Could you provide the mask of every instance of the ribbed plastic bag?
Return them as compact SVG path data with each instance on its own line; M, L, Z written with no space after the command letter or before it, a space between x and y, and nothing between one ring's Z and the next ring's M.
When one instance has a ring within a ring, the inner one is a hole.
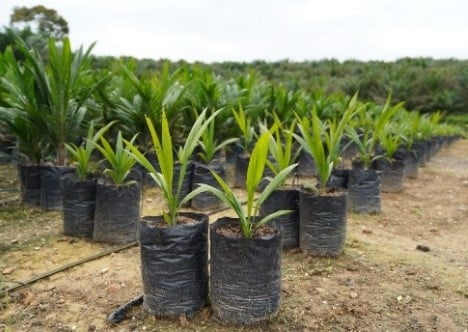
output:
M301 189L300 194L300 248L315 256L322 256L331 257L340 255L342 253L346 236L347 212L347 193L343 192L321 195L307 191Z
M66 166L41 166L41 190L40 188L41 208L44 210L61 210L62 208L63 194L62 196L61 178L67 174L70 174L75 172L74 168Z
M63 204L62 208L63 218L63 224L64 234L77 237L92 238L94 227L94 216L96 197L96 179L83 180L79 180L76 175L68 175L63 178Z
M222 228L229 225L238 225L238 219L224 217L219 219L210 226L210 255L211 259L210 270L210 302L214 313L219 320L226 323L243 324L251 324L269 320L278 312L280 304L281 286L281 259L282 255L281 240L281 233L277 228L273 234L258 238L228 237L217 232Z
M350 171L348 183L348 210L359 213L381 213L381 172L376 170L355 168Z
M152 314L160 316L178 316L182 314L190 316L197 312L206 304L208 295L208 216L198 213L182 213L179 215L197 221L192 224L180 224L173 226L165 226L162 217L142 217L139 222L139 236L141 259L141 266L144 290L144 299L143 306Z
M291 210L291 213L276 218L275 221L281 225L283 233L282 236L282 244L283 248L297 248L299 245L299 189L289 189L283 188L273 191L272 193L263 203L260 208L260 215L265 216L279 210Z
M19 165L18 167L20 182L21 199L21 203L26 205L39 206L41 205L41 166L37 165Z
M114 185L107 182L103 179L97 181L96 192L96 201L94 223L93 240L99 242L103 242L115 244L122 244L131 242L136 240L136 236L137 222L140 217L140 204L141 188L138 183L134 183L123 185Z

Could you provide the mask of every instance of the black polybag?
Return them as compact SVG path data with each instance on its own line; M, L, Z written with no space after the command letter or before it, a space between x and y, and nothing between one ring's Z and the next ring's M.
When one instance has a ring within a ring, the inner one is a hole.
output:
M404 188L404 161L395 159L393 160L389 160L385 158L379 158L374 163L374 168L377 170L382 172L381 189L382 192L401 192Z
M64 234L67 235L79 237L91 238L93 234L94 224L94 216L96 197L96 179L79 180L77 176L71 174L66 176L62 179L63 191L63 202L62 206L63 220L63 226Z
M129 184L120 185L116 185L109 183L104 179L98 179L96 186L96 203L94 217L94 222L93 241L117 244L129 243L136 240L136 236L137 222L140 216L140 204L141 188L139 184L134 182Z
M193 162L189 161L187 165L186 172L184 177L182 181L182 186L179 195L179 200L182 200L184 198L191 192L192 188L192 180L193 176L194 164ZM174 192L175 193L177 189L179 178L180 177L181 165L175 162L174 167L173 180L173 184L172 188ZM188 206L191 203L187 203Z
M41 207L44 210L61 210L62 206L63 197L62 192L61 182L61 178L67 174L71 174L75 172L75 170L73 167L63 166L45 166L41 166L41 187L40 191Z
M382 172L370 169L354 168L349 172L348 187L348 210L359 213L381 213L381 173Z
M428 144L424 141L417 141L413 143L413 147L416 152L418 161L418 165L422 167L426 166L426 162L427 163L429 158L428 154L429 154L428 148Z
M40 206L41 202L41 166L37 165L18 165L19 176L20 180L21 202L23 204L35 206Z
M317 168L314 160L310 154L304 150L301 150L298 157L298 165L296 169L296 173L298 177L312 177L316 175L317 173Z
M300 248L315 256L322 256L331 257L341 255L345 241L347 218L346 214L347 208L347 193L345 192L323 195L319 195L310 191L301 190L299 195L300 199Z
M416 150L412 149L407 149L405 152L403 160L404 164L404 177L410 178L414 179L418 177L418 158Z
M327 188L340 190L338 189L347 189L349 174L350 169L333 169L329 180L327 184Z
M151 216L141 218L139 224L139 236L141 259L141 266L144 291L144 299L143 306L152 314L160 316L178 316L182 314L189 316L193 315L206 304L208 295L208 216L200 213L180 213L179 215L195 220L194 224L181 224L165 227L162 216Z
M236 238L223 236L217 232L221 227L240 223L238 219L225 217L217 220L214 224L210 225L210 303L216 317L222 322L240 324L250 324L268 320L278 312L280 304L281 286L281 260L282 256L281 239L281 233L277 228L274 234L258 238Z
M282 235L282 248L297 248L299 245L299 189L288 189L282 188L274 191L271 194L262 204L260 208L260 213L263 217L279 210L289 210L292 212L276 218L275 221L279 223L282 227L283 234Z
M250 159L250 155L238 155L240 154L236 155L235 163L234 176L234 187L238 188L245 189L246 185L246 181L248 166Z
M225 179L225 165L221 163L216 163L209 165L199 163L195 163L192 180L192 188L194 189L198 187L198 184L207 184L219 189L219 185L214 177L211 172L213 171L222 178ZM221 201L217 197L207 191L196 196L191 200L191 204L192 208L199 210L212 210L217 208L221 205Z

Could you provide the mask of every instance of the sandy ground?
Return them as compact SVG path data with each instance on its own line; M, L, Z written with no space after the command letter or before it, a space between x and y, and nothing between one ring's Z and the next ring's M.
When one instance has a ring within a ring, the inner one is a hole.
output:
M138 247L133 247L78 266L37 282L0 298L0 331L455 331L468 331L468 140L462 140L443 150L421 169L418 178L406 180L404 192L395 194L382 194L383 213L373 216L348 214L348 231L344 254L334 259L311 257L297 250L285 251L283 258L283 279L281 311L269 324L251 327L223 326L213 320L209 306L192 319L157 319L149 315L140 307L133 308L128 319L118 325L111 325L106 322L106 316L121 304L142 293ZM16 193L2 190L0 197L0 288L9 287L38 274L113 247L61 235L61 213L20 208ZM143 215L160 212L161 199L158 191L153 189L146 192L143 202ZM14 166L0 166L1 188L16 188L16 175ZM417 250L417 245L427 247L428 251Z

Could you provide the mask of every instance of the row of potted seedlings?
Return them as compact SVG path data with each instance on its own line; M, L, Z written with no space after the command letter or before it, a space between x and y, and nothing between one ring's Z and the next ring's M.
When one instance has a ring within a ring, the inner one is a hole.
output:
M210 302L217 316L226 322L251 323L266 319L277 311L279 303L280 272L281 259L266 241L265 237L285 248L298 247L318 256L336 256L342 252L346 234L346 211L350 208L357 212L380 212L380 171L376 171L375 151L390 146L386 140L394 129L391 119L400 109L399 105L391 107L387 102L369 127L360 126L358 130L349 125L356 116L367 111L366 106L358 103L355 95L338 121L334 119L321 120L316 111L312 111L310 117L298 117L286 128L277 116L271 129L261 125L261 134L249 156L246 175L235 180L243 183L247 193L247 212L223 179L222 168L218 169L209 164L219 150L235 140L228 140L219 145L213 144L214 130L213 123L218 111L206 119L206 112L200 114L186 140L174 157L168 121L163 113L161 131L157 132L148 118L147 122L156 158L149 158L136 147L135 138L127 141L118 134L113 148L103 135L114 123L109 124L95 133L92 125L82 146L66 145L69 152L77 162L76 174L62 176L64 233L76 236L92 236L97 242L122 243L134 241L139 227L143 278L145 286L145 306L150 312L160 315L194 314L208 300L206 280L210 280ZM162 190L169 210L161 216L140 217L141 179L132 176L132 169L137 162ZM318 182L288 189L285 185L286 176L295 168L295 142L299 143L303 150L313 160ZM242 266L240 271L230 271L225 267L217 269L217 260L239 265L238 246L244 249L246 256L253 251L248 248L252 238L257 238L271 256L264 259L253 256L245 260L255 272L250 273L254 280L248 279L247 266ZM239 216L240 222L225 218L209 227L206 215L179 211L191 201L192 207L202 210L215 208L221 202L232 207ZM192 193L190 184L185 190L186 175L192 166L190 159L201 142L198 154L206 164L200 173L215 181L212 185L198 185L202 180L195 180ZM343 150L351 146L356 150L359 159L340 181L338 169ZM105 157L105 178L97 180L90 177L91 161L95 148ZM171 239L185 239L175 247L186 254L183 262L172 253L154 252L155 248L168 248ZM265 164L270 168L275 180L265 182L256 201L255 194L264 178ZM191 265L186 269L193 272L190 280L176 278L178 266ZM422 144L433 153L442 145L441 139L434 139ZM265 285L259 271L266 272L265 278L274 278L269 289L260 288L255 282ZM212 260L209 279L205 257L210 249ZM191 305L179 304L184 296L197 298ZM192 204L205 193L210 203ZM244 302L239 300L239 292L243 288L252 294L242 295ZM270 230L260 234L259 230L270 221ZM191 287L195 280L205 285L198 289ZM418 160L426 161L425 153L417 152ZM226 296L223 285L234 285ZM196 253L187 256L186 250L198 248ZM263 298L260 304L251 302L250 298ZM378 183L371 192L369 183ZM167 271L165 276L158 275L159 271ZM199 223L190 222L193 218L200 219ZM197 229L202 235L192 235ZM176 303L172 306L170 293ZM397 149L393 149L393 156L397 156ZM223 252L228 257L217 257ZM345 138L352 144L343 144ZM154 245L155 238L162 242ZM242 242L229 243L235 239ZM211 245L206 244L209 236ZM175 286L168 286L175 280Z
M371 112L369 105L358 103L356 95L348 101L347 107L333 118L319 117L320 110L294 117L287 106L282 113L273 113L273 126L259 125L261 134L255 139L251 116L240 103L238 109L233 111L233 123L226 120L227 125L238 126L242 139L236 141L238 149L236 161L245 167L245 172L236 172L234 184L247 192L246 208L222 177L223 168L216 162L216 152L235 141L231 139L216 145L214 120L221 112L200 112L175 157L169 121L163 111L161 119L145 118L146 131L137 130L142 135L149 134L155 158L140 151L135 137L127 141L119 131L113 145L103 136L114 122L95 132L92 125L85 140L81 146L64 143L75 141L78 130L85 122L85 112L93 106L88 97L106 82L105 76L88 86L83 82L93 81L89 64L89 49L73 55L68 40L60 48L50 43L50 62L46 65L23 45L18 45L26 57L25 65L18 63L11 52L4 54L10 68L0 80L2 88L10 96L5 102L11 106L1 108L2 121L14 129L23 153L30 149L31 160L38 164L43 156L42 148L51 147L57 157L57 165L65 165L65 147L77 162L76 170L66 166L34 166L20 169L23 202L41 205L45 210L63 208L64 232L69 235L91 237L96 241L112 243L133 242L138 237L141 253L145 308L157 315L192 315L209 301L217 317L226 322L249 324L271 318L279 309L281 282L281 247L299 247L315 255L336 256L342 252L346 234L346 206L357 212L380 212L380 177L375 168L387 169L374 154L382 148L390 158L398 155L396 147L401 145L395 132L405 133L406 127L396 127L391 118L403 116L399 105L391 107L389 101L377 112ZM143 113L137 107L148 92L148 101L156 100L155 110L175 105L185 89L176 82L168 87L168 95L153 98L154 85L145 86L127 70L128 75L140 97L131 96L127 101L118 94L116 98L121 104L111 105L125 109L121 123L132 116L141 119ZM166 209L161 216L146 216L140 219L141 174L132 171L137 162L161 189L166 202ZM304 160L313 160L318 181L298 188L285 186L287 176L305 163L294 164L295 141L300 143ZM180 212L189 202L199 210L212 209L221 202L236 211L237 219L223 218L210 225L205 214ZM355 162L347 180L339 181L338 170L345 135L351 143L345 147L358 152L359 160ZM91 176L92 156L97 149L104 158L104 172L98 180ZM429 143L409 142L417 149L430 146L433 153L441 143L436 138ZM433 128L426 122L422 125L414 120L426 139ZM204 162L195 164L189 161L194 154ZM270 171L269 180L265 181L265 164ZM158 132L154 127L154 119L162 126ZM46 128L50 137L45 138L41 128ZM34 81L40 89L28 89ZM390 178L384 174L383 183ZM198 184L207 180L212 184ZM347 187L348 192L336 188ZM195 175L187 176L193 170Z
M113 122L95 133L92 126L82 146L67 145L67 149L77 162L76 174L63 177L63 201L64 233L76 236L92 236L95 241L114 243L132 242L139 235L145 296L144 307L153 314L170 316L182 314L192 315L209 301L217 317L226 322L248 324L268 319L278 310L281 284L281 248L299 247L315 255L324 256L336 256L342 252L346 234L346 216L348 196L355 200L354 210L360 212L380 212L380 188L375 193L379 208L358 210L360 199L366 207L373 196L369 192L360 193L358 188L353 192L353 177L359 177L366 170L379 174L376 170L360 168L366 159L381 141L381 133L388 129L385 125L396 112L397 107L384 106L371 134L360 128L360 133L346 125L361 111L354 97L339 120L321 120L314 109L309 117L298 118L286 129L277 117L271 129L262 125L261 134L249 156L247 173L243 179L247 195L247 209L243 208L241 202L223 179L222 172L206 165L203 173L215 181L212 185L195 183L194 190L183 188L187 172L191 166L190 159L200 141L202 146L199 153L211 156L202 160L207 162L215 156L217 150L235 141L231 140L209 147L214 135L212 124L217 112L206 119L205 111L199 116L187 138L184 146L179 149L174 159L172 141L167 120L163 114L161 131L157 132L148 118L147 122L154 148L156 163L139 151L134 139L127 141L118 133L114 148L103 136ZM162 190L168 209L160 216L140 217L139 205L141 192L140 179L132 178L132 169L137 161ZM285 179L295 168L294 141L298 142L314 161L318 180L316 184L287 188ZM209 226L208 217L200 213L183 213L179 211L189 203L204 194L209 194L210 209L224 202L236 212L238 219L224 218ZM336 190L343 185L336 185L336 167L339 163L346 133L360 153L361 166L354 163L355 171L349 172L349 179L345 182L349 192ZM90 179L91 159L95 148L105 157L105 180ZM265 175L265 164L274 173L256 199L255 194ZM441 139L437 139L425 144L433 154L442 144ZM211 264L208 270L208 252L210 252ZM365 139L366 145L358 146ZM168 247L177 250L167 252ZM253 252L267 256L255 256ZM251 299L262 299L259 303ZM369 180L359 182L368 184Z

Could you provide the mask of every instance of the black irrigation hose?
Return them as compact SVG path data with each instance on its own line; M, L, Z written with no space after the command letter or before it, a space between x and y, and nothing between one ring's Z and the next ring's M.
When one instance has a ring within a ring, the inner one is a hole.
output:
M21 190L16 188L14 189L0 189L0 193L3 192L18 192Z
M8 293L17 289L28 286L42 279L49 277L53 275L71 268L100 258L129 248L135 246L138 242L132 242L115 248L106 250L98 253L78 260L64 265L57 268L38 275L27 280L20 282L14 282L18 284L0 292L0 297L2 297Z
M24 281L20 282L14 282L18 284L8 288L4 290L0 290L0 298L11 292L20 288L28 286L40 280L51 276L58 273L79 265L98 259L116 252L122 251L137 245L136 241L120 246L116 248L106 250L95 254L64 265L57 268L38 275L34 277ZM208 215L212 215L229 209L231 208L227 206L222 207L206 213ZM125 309L125 312L132 306L136 305L135 299L126 304L119 309ZM132 303L134 304L126 307L126 305ZM246 204L246 202L242 202L242 206Z

